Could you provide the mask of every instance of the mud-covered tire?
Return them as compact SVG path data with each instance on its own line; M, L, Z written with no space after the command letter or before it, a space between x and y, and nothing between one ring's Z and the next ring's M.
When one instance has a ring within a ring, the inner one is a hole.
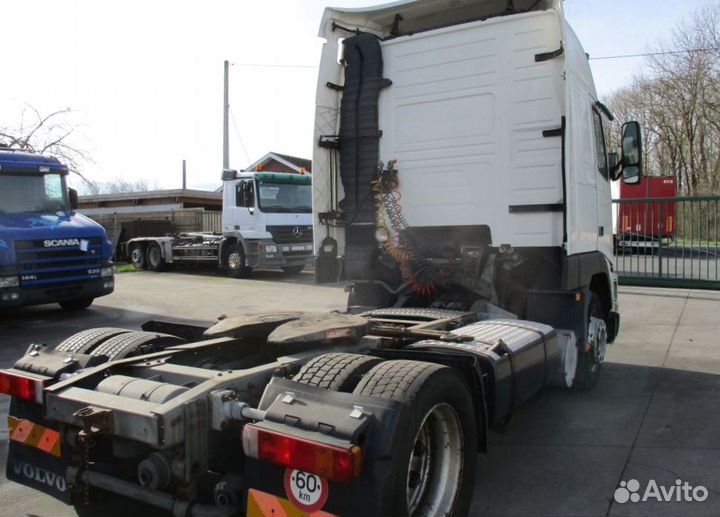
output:
M298 274L302 272L306 266L302 265L297 265L295 266L286 266L281 268L284 273L290 275Z
M228 275L233 278L245 278L251 275L252 268L245 265L245 261L246 259L244 250L242 244L236 243L229 246L227 253L227 257L225 261L225 267Z
M592 318L605 319L605 312L600 297L591 291L591 297L588 309L587 320L588 318L588 334L579 345L578 352L576 376L572 388L579 391L586 391L592 389L597 383L600 377L602 369L602 359L598 357L598 352L594 343L595 339L590 335L593 329L592 322ZM586 343L593 343L587 351Z
M405 360L394 360L380 363L364 376L353 392L355 394L397 401L406 405L405 419L396 426L390 447L393 452L393 461L387 465L392 472L376 483L378 493L373 495L381 506L374 510L384 515L467 515L471 503L474 484L478 440L473 396L464 378L455 369L431 363ZM419 479L427 479L427 483L418 482L416 461L426 462L427 469L421 471ZM432 447L420 447L419 439L429 435ZM437 504L432 512L427 508L432 503ZM432 457L426 459L424 453Z
M118 335L131 332L130 330L119 328L105 327L84 330L69 337L56 346L55 350L71 353L88 353L95 347L107 340Z
M294 381L324 389L350 393L357 385L365 374L382 361L378 358L364 355L345 353L328 353L316 357L304 365L293 379Z
M131 245L128 251L128 257L131 264L138 270L142 270L147 269L147 264L146 255L144 247L142 243L136 243Z
M165 260L162 255L162 251L159 244L156 242L151 242L147 248L146 257L147 269L152 271L159 272L166 270L166 264Z
M180 338L167 334L139 331L133 331L127 333L118 335L105 341L91 351L89 355L98 356L106 356L110 361L136 355L155 352L164 349L165 347L183 343L185 341Z
M86 309L92 305L94 298L83 298L81 299L70 300L62 301L58 302L60 306L63 310L70 311L77 311Z

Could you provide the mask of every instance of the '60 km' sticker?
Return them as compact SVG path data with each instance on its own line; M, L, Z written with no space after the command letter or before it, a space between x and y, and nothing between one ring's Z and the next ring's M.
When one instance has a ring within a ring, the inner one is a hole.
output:
M309 512L313 512L321 509L326 503L329 493L329 488L327 480L317 475L298 470L290 469L286 469L284 480L284 485L286 494L290 501L299 509Z

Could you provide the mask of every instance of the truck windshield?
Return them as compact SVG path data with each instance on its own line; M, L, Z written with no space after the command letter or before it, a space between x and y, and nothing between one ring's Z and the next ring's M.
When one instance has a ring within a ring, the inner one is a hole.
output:
M258 181L258 200L260 210L267 213L287 212L304 213L310 213L312 208L311 203L311 185L307 184Z
M44 174L12 174L2 173L0 177L0 213L50 212L67 211L69 206L64 176L56 173Z

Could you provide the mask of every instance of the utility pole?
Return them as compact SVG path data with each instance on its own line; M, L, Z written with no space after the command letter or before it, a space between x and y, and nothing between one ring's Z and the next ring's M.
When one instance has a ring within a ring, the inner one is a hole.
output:
M223 169L229 169L229 123L228 119L229 113L229 87L228 89L229 81L229 60L224 60L224 93L223 116Z
M186 190L187 185L186 180L186 161L184 158L182 161L182 190Z

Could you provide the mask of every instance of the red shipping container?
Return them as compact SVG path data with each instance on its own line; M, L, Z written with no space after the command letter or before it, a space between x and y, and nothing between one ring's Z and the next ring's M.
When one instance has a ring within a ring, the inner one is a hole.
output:
M676 201L649 201L648 202L626 203L619 203L619 213L617 221L617 234L621 239L644 240L656 240L673 237L675 232L676 218ZM675 198L677 192L675 176L643 176L638 184L630 184L620 183L620 199Z

